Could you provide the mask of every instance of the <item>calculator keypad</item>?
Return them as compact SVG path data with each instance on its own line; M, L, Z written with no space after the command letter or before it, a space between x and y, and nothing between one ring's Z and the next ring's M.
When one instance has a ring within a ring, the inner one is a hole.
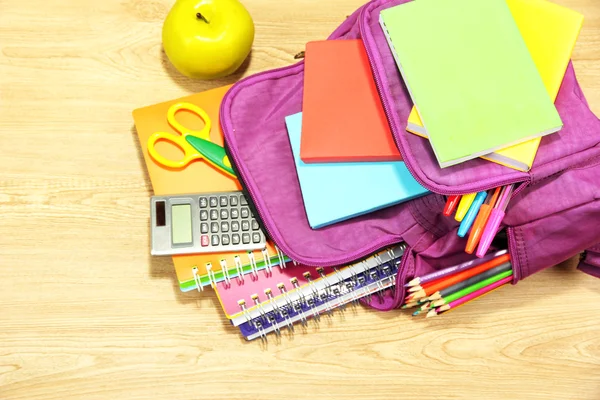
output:
M250 249L255 249L265 245L265 237L257 221L250 211L246 198L239 192L227 192L214 194L200 195L198 202L200 209L200 243L202 248L212 248L212 252L227 251L227 247L244 247Z

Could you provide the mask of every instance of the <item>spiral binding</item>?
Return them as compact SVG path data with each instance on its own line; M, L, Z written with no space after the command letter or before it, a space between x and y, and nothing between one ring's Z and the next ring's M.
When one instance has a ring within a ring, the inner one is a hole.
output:
M212 263L208 262L206 265L206 269L209 276L210 281L211 283L211 285L214 289L214 282L216 282L215 275L213 271L212 270ZM229 282L226 278L225 281L227 286L229 283Z
M257 265L255 260L254 255L252 252L248 252L248 256L250 261L250 264L252 272L251 272L253 279L258 279L258 272Z
M312 281L312 277L309 271L301 275L306 283L304 290L300 290L301 286L296 277L289 278L292 285L291 294L293 301L300 300L307 315L311 315L317 323L320 319L320 313L315 311L316 304L324 302L322 300L333 297L329 291L335 289L338 293L348 292L352 293L351 301L353 305L357 304L361 297L369 304L372 299L372 293L364 289L364 282L366 282L363 272L369 269L380 265L386 261L391 260L398 257L395 252L403 253L404 244L401 244L393 248L375 255L343 269L337 273L330 274L326 279L321 278L319 282ZM231 316L231 321L234 326L238 326L246 321L246 315L241 315L250 313L250 318L255 318L259 316L257 310L250 308ZM275 303L283 307L284 300L280 298L275 298L274 302L267 298L264 305L270 311ZM335 276L338 281L347 278L351 278L351 280L342 284L343 288L334 285L329 276ZM325 312L331 315L333 310L327 306ZM362 288L362 291L354 291L350 289L356 288ZM320 288L325 288L324 293L319 293ZM320 300L318 296L322 296Z
M364 298L368 302L373 302L372 295L376 295L379 301L383 303L385 291L394 286L402 256L406 247L402 244L348 267L351 273L342 274L343 270L338 270L335 275L323 276L324 272L317 270L324 283L318 286L310 275L305 277L309 283L304 287L297 287L297 279L290 279L295 290L292 295L286 290L284 284L277 285L281 295L275 298L269 288L265 292L268 301L263 304L259 301L258 296L252 298L255 303L254 310L243 309L244 322L238 325L240 330L247 340L252 340L256 338L266 341L269 333L274 332L277 336L281 336L281 328L287 326L290 333L294 333L293 324L300 321L304 327L308 322L307 314L311 315L313 320L318 323L321 313L331 314L334 309L340 309L348 303L357 304L360 298Z
M280 249L276 246L275 247L279 261L279 265L281 269L286 268L285 258L283 254ZM295 262L294 265L296 265Z
M271 276L272 274L272 267L269 254L267 248L264 248L262 251L263 259L265 263L265 272L266 276Z
M262 256L262 260L258 260L253 251L247 251L248 260L248 264L245 268L239 255L234 255L234 264L235 272L230 271L231 265L228 265L225 259L220 260L222 278L218 280L217 275L218 271L208 271L209 266L213 268L212 263L208 262L205 265L207 271L206 275L200 275L197 265L192 267L192 275L195 288L200 292L204 291L204 286L207 286L206 279L209 285L214 288L218 282L225 281L226 286L230 286L233 276L237 277L238 284L243 284L244 280L244 276L250 274L253 279L258 279L260 269L264 270L265 276L270 276L276 263L282 269L286 268L286 260L290 258L285 256L278 247L274 245L277 254L270 254L267 246L261 250ZM259 267L257 263L261 261L265 264ZM271 261L271 257L277 257L277 261ZM243 270L249 268L250 271ZM203 285L203 278L205 282Z
M286 308L285 314L289 320L289 315L286 310L292 309L294 309L294 305L292 301L290 299L285 287L281 282L279 285L278 283L278 288L280 291L284 299L286 306L287 304L287 309ZM308 321L302 310L299 311L299 312L301 324L305 327L307 325ZM292 326L292 332L293 330L293 324Z
M196 285L197 290L200 292L204 291L203 285L201 284L200 277L198 274L198 269L195 265L192 269L193 277L194 281Z
M245 300L240 300L238 303L238 304L246 316L246 322L253 325L254 327L254 325L253 321L249 318L245 312L247 310Z
M226 284L229 288L231 285L231 279L229 275L226 261L223 259L220 260L220 264L225 280ZM212 280L215 281L214 277L214 273L213 275L212 274L213 278Z
M334 270L336 274L337 279L336 283L332 286L331 291L336 297L342 296L341 295L340 286L342 285L343 281L342 277L339 274L339 269L334 267ZM346 304L341 304L340 307L341 311L345 311L346 307Z

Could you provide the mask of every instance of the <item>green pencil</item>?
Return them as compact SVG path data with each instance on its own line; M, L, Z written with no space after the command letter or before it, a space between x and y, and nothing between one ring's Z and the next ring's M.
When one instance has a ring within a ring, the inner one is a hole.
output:
M511 270L503 272L481 281L468 287L456 292L451 294L448 296L433 302L432 307L438 307L461 298L493 283L512 275L512 268Z
M451 294L459 291L472 285L501 273L508 271L512 268L511 262L507 262L495 267L490 269L472 277L464 280L446 288L436 292L430 296L429 296L428 300L433 301L438 300Z

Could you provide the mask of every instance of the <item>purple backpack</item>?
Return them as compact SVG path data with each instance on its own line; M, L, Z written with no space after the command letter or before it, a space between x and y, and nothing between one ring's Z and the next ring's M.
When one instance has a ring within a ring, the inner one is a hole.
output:
M408 246L401 263L394 292L381 304L370 303L376 308L386 310L398 307L404 297L404 283L412 278L473 258L464 252L465 240L457 236L458 222L441 215L446 195L471 193L513 183L517 185L503 223L506 228L490 250L509 248L512 258L515 283L538 271L561 262L587 249L579 269L600 277L600 121L590 110L577 81L573 67L569 65L555 104L564 123L562 131L543 138L533 168L528 172L519 172L478 158L443 170L439 168L428 140L406 133L405 127L412 104L378 22L379 11L408 0L373 0L357 10L332 33L329 40L362 38L395 140L409 169L417 181L433 194L317 230L311 229L306 217L284 118L301 111L303 88L303 63L255 74L236 83L227 93L221 107L221 123L230 156L263 224L272 240L291 258L303 264L317 267L348 264L392 244L404 241Z

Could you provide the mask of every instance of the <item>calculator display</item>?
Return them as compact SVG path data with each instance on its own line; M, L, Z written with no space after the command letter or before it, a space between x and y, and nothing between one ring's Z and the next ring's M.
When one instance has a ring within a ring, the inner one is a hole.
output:
M192 221L191 204L178 204L172 206L171 212L172 218L172 241L174 245L184 244L188 244L192 243Z

